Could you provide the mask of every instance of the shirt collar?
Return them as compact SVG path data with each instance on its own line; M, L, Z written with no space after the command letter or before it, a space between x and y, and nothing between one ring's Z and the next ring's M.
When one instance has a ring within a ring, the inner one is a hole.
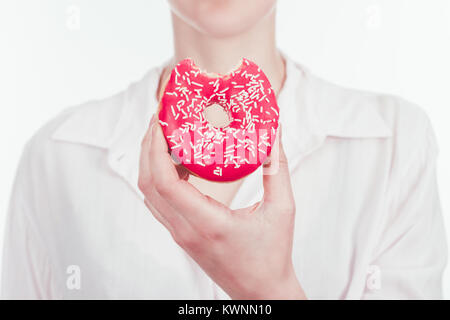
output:
M52 135L52 139L58 141L83 144L103 149L107 152L107 161L111 169L120 176L142 197L142 193L137 187L140 149L140 145L147 129L152 115L158 110L156 95L160 75L165 64L152 69L140 80L132 84L124 91L110 98L103 100L89 102L81 106L76 107L68 111L71 113Z
M286 79L278 98L280 109L280 121L283 127L283 144L290 162L295 163L304 156L319 148L327 136L343 138L383 138L391 136L391 132L376 107L376 98L366 94L341 88L316 77L305 68L294 63L290 58L283 54L286 62ZM140 143L147 129L151 115L158 110L156 95L160 76L166 62L162 66L152 69L139 81L130 85L127 90L109 99L87 103L80 107L75 108L62 124L57 128L52 137L55 140L89 145L108 150L108 162L112 169L129 182L132 187L136 189L138 174Z

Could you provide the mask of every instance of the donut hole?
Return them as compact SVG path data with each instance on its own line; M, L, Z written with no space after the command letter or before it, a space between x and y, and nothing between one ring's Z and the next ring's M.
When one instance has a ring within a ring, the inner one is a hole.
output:
M204 118L213 126L217 128L223 128L228 126L231 122L232 121L230 116L226 111L220 104L215 103L206 107L204 111Z

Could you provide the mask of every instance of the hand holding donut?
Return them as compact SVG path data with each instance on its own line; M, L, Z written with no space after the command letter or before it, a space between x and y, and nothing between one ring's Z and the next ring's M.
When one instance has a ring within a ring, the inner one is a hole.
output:
M276 174L263 176L264 194L262 201L250 207L233 211L217 201L200 193L197 189L184 179L183 172L177 170L168 151L168 146L158 121L153 117L150 127L142 143L139 180L139 187L145 196L145 203L155 218L167 228L174 239L224 291L233 299L305 299L305 295L296 277L291 260L295 209L286 157L280 143L279 169Z

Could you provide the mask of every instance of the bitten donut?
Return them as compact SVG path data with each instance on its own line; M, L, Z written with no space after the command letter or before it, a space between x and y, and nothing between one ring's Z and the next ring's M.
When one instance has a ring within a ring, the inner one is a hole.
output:
M250 174L266 161L271 152L278 126L279 110L274 92L268 79L258 66L247 59L243 59L239 67L226 75L211 74L201 71L191 59L185 59L178 63L172 71L161 98L160 109L158 118L172 155L178 160L192 173L207 180L224 182L237 180ZM215 104L220 105L228 115L230 123L224 127L215 127L205 117L205 109Z

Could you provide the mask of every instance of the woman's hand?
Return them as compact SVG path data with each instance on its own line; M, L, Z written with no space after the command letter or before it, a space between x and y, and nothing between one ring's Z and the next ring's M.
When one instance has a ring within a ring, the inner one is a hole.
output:
M293 236L295 208L286 158L281 143L279 169L276 174L263 176L264 196L262 201L250 207L233 211L217 201L199 192L196 188L186 181L187 175L183 169L174 165L160 127L154 117L142 144L140 164L139 187L145 196L145 203L155 218L167 228L178 245L182 247L218 285L234 299L304 299L305 295L296 277L291 260Z

